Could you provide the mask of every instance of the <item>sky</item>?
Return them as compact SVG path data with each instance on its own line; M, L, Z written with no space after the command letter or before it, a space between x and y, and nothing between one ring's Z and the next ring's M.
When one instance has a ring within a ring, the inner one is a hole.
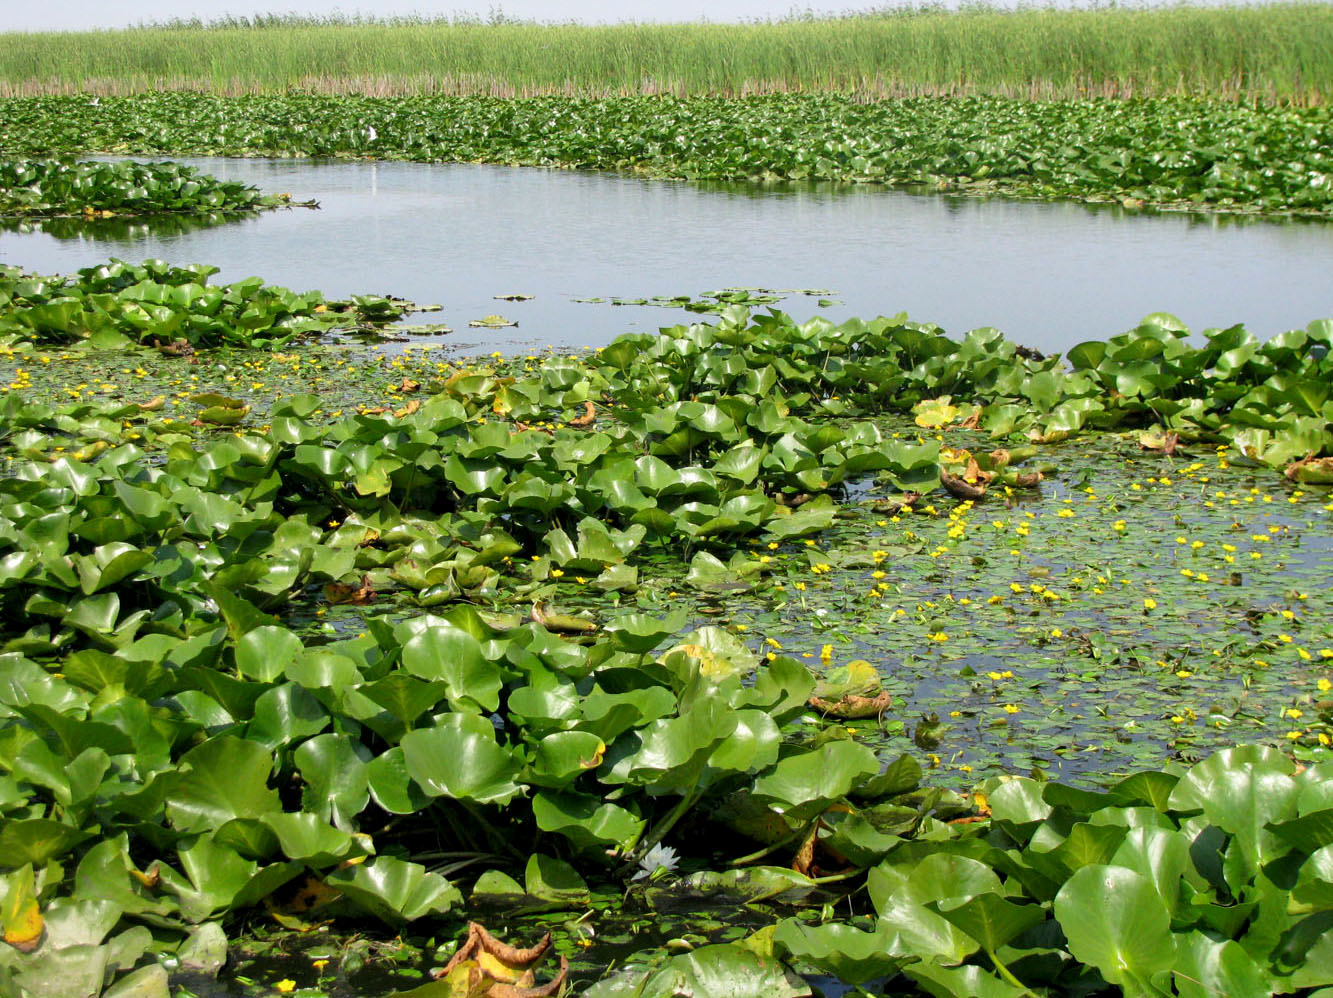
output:
M29 30L79 30L109 28L195 17L207 22L223 17L278 13L325 15L335 12L347 14L451 16L462 14L486 18L495 9L508 17L526 20L594 23L622 21L738 21L781 17L807 11L824 14L902 5L905 0L858 0L794 2L790 0L678 0L668 3L633 0L385 0L361 4L324 0L97 0L46 0L40 3L0 0L0 31ZM1019 0L990 0L996 6L1011 6ZM945 6L954 6L959 0L945 0ZM1079 6L1091 5L1092 0L1080 0Z

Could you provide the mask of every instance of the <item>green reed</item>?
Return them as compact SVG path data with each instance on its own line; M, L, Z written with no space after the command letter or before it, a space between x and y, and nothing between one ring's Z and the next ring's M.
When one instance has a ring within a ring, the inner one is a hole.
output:
M229 94L301 89L327 93L532 95L550 93L594 95L657 93L732 95L754 93L823 90L859 93L868 97L983 93L1032 98L1123 97L1176 94L1321 103L1333 92L1333 4L1293 3L1266 6L1001 10L980 5L953 12L927 8L825 18L726 24L624 24L593 26L491 20L243 18L214 23L182 22L110 31L0 34L0 96L82 92L114 94L156 89L190 89Z

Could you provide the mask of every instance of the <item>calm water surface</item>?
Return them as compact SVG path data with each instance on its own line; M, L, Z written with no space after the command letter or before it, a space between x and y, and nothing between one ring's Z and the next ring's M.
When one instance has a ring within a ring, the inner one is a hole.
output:
M321 201L322 209L282 211L206 229L175 233L122 224L99 231L0 234L0 261L44 272L65 272L113 257L209 263L222 267L216 281L254 275L300 290L316 288L332 297L385 292L445 308L412 321L443 320L457 331L439 341L461 350L601 345L623 332L699 320L686 311L577 303L572 298L698 294L731 286L827 290L840 304L820 309L815 296L793 295L780 306L802 319L818 313L834 320L907 312L913 320L937 322L954 336L977 326L996 326L1015 340L1049 352L1121 332L1152 311L1174 312L1193 329L1244 323L1261 338L1333 313L1333 225L1128 213L1118 208L927 196L862 188L766 190L647 180L613 175L490 166L192 159L209 174ZM497 332L467 328L467 322L498 311L520 327ZM534 294L528 303L499 302L494 295Z

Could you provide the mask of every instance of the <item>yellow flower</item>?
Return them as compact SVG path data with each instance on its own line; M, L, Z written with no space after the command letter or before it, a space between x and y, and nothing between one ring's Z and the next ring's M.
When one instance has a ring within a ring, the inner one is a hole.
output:
M282 994L288 994L295 990L296 986L296 981L289 979L284 979L277 982L274 986L277 991Z
M1156 609L1157 605L1156 601L1151 598L1145 598L1143 602L1145 610L1151 610Z
M550 576L557 579L563 576L564 574L563 570L556 568L550 570Z
M1319 691L1326 693L1333 689L1333 683L1327 678L1320 677L1317 681L1316 686Z
M1020 707L1013 704L1005 704L1004 709L1007 714L1015 714L1020 711Z

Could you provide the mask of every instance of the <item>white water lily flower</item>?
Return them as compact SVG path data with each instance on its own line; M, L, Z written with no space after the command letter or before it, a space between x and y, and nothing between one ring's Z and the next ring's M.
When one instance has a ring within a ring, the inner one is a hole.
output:
M679 857L673 848L659 843L650 848L639 861L640 871L631 878L635 881L652 877L659 869L669 873L676 869Z

